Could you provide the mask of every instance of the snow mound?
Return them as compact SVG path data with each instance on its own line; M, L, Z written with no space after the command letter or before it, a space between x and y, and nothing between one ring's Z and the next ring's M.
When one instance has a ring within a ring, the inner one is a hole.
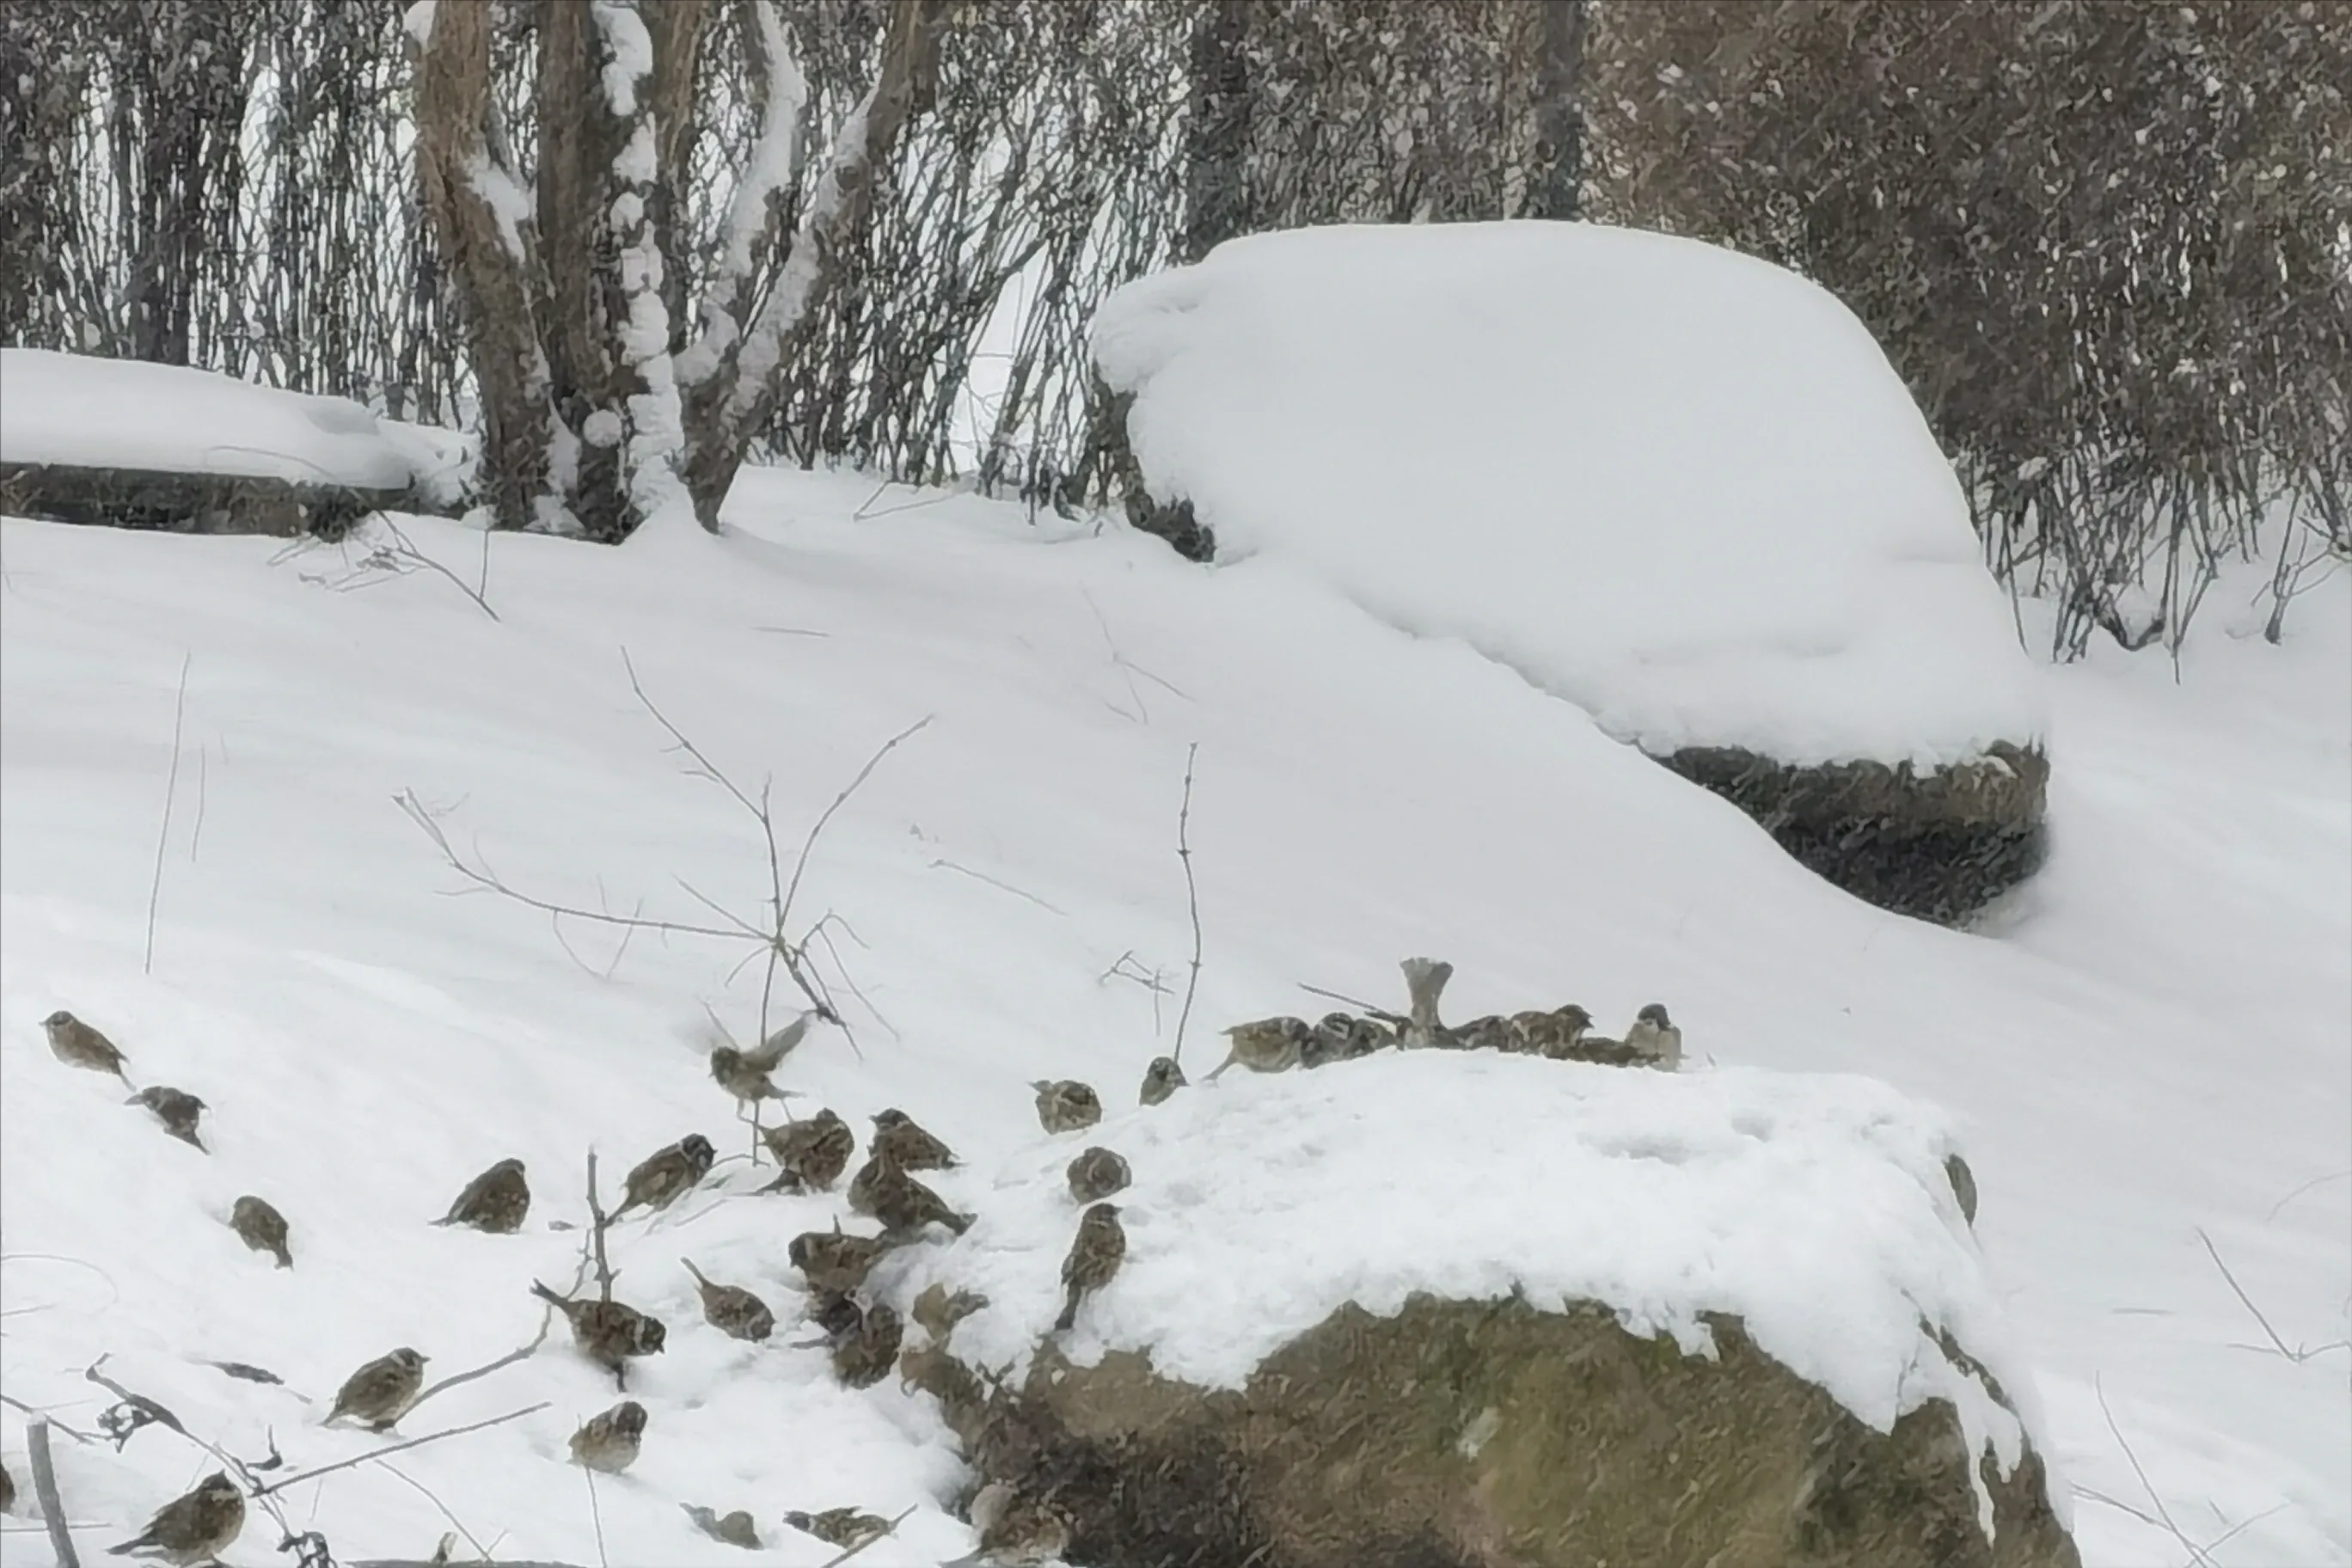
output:
M236 476L372 489L405 489L412 480L412 464L367 408L351 400L280 391L199 369L23 349L0 349L0 462Z
M1135 395L1127 430L1144 479L1159 501L1188 500L1225 553L1292 557L1380 616L1418 635L1459 637L1654 754L1691 746L1738 746L1793 765L1859 760L1937 765L2042 735L2043 701L1999 588L1981 565L1961 488L1902 383L1861 322L1829 293L1782 268L1693 240L1588 225L1501 223L1427 226L1336 226L1249 237L1116 292L1095 320L1093 353L1109 388Z
M1064 1347L1074 1364L1095 1366L1108 1351L1149 1352L1158 1374L1210 1388L1242 1389L1256 1365L1349 1302L1391 1316L1415 1293L1481 1300L1520 1293L1540 1309L1599 1300L1635 1335L1671 1334L1688 1354L1713 1353L1707 1314L1736 1314L1759 1347L1880 1432L1928 1399L1953 1402L1975 1453L1990 1447L2005 1471L2020 1458L2022 1420L1948 1358L1935 1336L1945 1329L2016 1398L2031 1391L1942 1167L1951 1142L1941 1117L1867 1078L1733 1069L1680 1076L1475 1053L1398 1052L1307 1073L1226 1080L1036 1146L1002 1166L992 1192L963 1194L982 1217L963 1240L919 1258L906 1283L979 1289L992 1305L957 1328L950 1346L961 1360L1024 1375L1039 1333L1060 1309L1059 1268L1078 1215L1064 1171L1081 1146L1099 1142L1129 1159L1136 1183L1118 1199L1129 1248L1118 1277L1084 1305Z

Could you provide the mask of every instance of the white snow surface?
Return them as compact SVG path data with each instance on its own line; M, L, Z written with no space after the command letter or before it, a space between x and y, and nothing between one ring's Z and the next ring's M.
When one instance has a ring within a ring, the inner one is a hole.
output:
M1038 1132L1029 1079L1087 1078L1113 1108L1098 1137L1135 1161L1135 1269L1084 1309L1080 1338L1160 1310L1181 1204L1229 1205L1206 1150L1265 1148L1287 1111L1297 1190L1315 1193L1311 1152L1351 1161L1418 1072L1551 1095L1570 1126L1652 1129L1687 1160L1627 1156L1618 1180L1697 1184L1722 1154L1727 1106L1783 1095L1751 1172L1878 1187L1833 1199L1900 1243L1786 1255L1790 1317L1807 1282L1961 1276L1942 1299L1978 1310L1959 1233L1926 1221L1921 1110L1860 1133L1861 1073L1949 1118L1981 1188L1976 1261L2025 1362L2091 1568L2185 1562L2147 1489L2221 1568L2352 1564L2350 1357L2352 1164L2352 578L2315 586L2272 648L2216 590L2176 669L2157 649L2053 670L2052 862L1982 932L1945 931L1867 908L1795 867L1754 824L1457 642L1400 636L1300 563L1267 556L1202 573L1152 541L862 477L749 470L720 537L668 530L615 550L507 533L488 539L488 616L431 572L339 593L338 551L13 521L0 524L0 1385L85 1432L107 1401L81 1374L93 1360L242 1455L277 1445L299 1470L390 1441L319 1426L319 1404L361 1362L408 1342L441 1374L484 1364L538 1329L527 1279L574 1278L587 1148L607 1174L694 1130L735 1154L748 1141L685 1034L710 1005L740 1036L755 1026L760 971L738 943L563 922L464 887L389 798L407 789L519 889L591 909L718 925L680 885L755 917L770 871L752 820L684 760L630 692L622 648L660 710L755 795L768 780L786 858L885 739L929 716L830 820L796 898L794 928L838 914L811 947L856 1033L815 1029L779 1079L854 1121L901 1105L967 1161L934 1184L1006 1246L929 1247L908 1271L967 1255L1025 1312L1067 1245L1043 1205L1076 1139ZM839 1197L752 1197L765 1175L735 1158L670 1214L614 1229L619 1295L664 1316L672 1342L631 1379L652 1415L644 1458L595 1494L609 1562L816 1565L835 1552L782 1527L782 1511L847 1504L908 1518L882 1564L936 1564L972 1546L952 1507L966 1478L935 1408L896 1386L840 1389L801 1321L788 1237L845 1215ZM1189 832L1206 948L1184 1060L1198 1077L1228 1023L1322 1006L1301 981L1383 1000L1407 952L1453 959L1454 1016L1580 1000L1609 1026L1663 999L1687 1033L1687 1076L1622 1078L1580 1108L1591 1073L1419 1059L1187 1090L1159 1122L1127 1112L1147 1059L1171 1048L1192 943L1175 824L1189 745L1200 745ZM290 1489L286 1507L348 1559L429 1555L453 1514L501 1557L597 1562L601 1542L564 1439L615 1394L557 1333L535 1357L436 1397L401 1424L412 1436L552 1401L527 1417ZM57 1463L86 1562L214 1466L152 1429L121 1452L59 1437ZM38 1020L65 1005L113 1035L137 1079L201 1094L209 1156L166 1139L112 1081L54 1060ZM429 1226L471 1174L509 1154L527 1161L538 1198L523 1235L491 1237ZM681 1258L763 1294L782 1320L769 1345L741 1346L701 1324ZM275 1201L294 1226L291 1272L247 1251L220 1220L244 1192ZM1412 1191L1452 1175L1403 1147L1362 1225L1426 1224ZM420 517L403 531L470 584L481 579L483 534ZM768 1547L743 1554L692 1532L678 1504L751 1509ZM0 1458L24 1480L24 1413L0 1405ZM0 1532L0 1563L48 1561L20 1519ZM2291 1349L2282 1357L2207 1253L2200 1233ZM274 1561L270 1523L253 1520L231 1563ZM1304 1226L1288 1242L1371 1259L1375 1249ZM268 1366L287 1388L229 1381L213 1359ZM1542 1275L1561 1258L1513 1252L1495 1276ZM1206 1310L1170 1338L1238 1331Z
M1097 313L1092 348L1108 386L1136 397L1128 423L1133 450L1154 496L1190 501L1225 556L1265 552L1297 562L1383 619L1415 635L1461 638L1655 754L1687 746L1739 746L1798 765L1862 758L1932 765L2042 737L2046 705L2001 592L1982 566L1962 489L1906 388L1861 322L1828 292L1775 266L1696 241L1600 225L1524 223L1318 227L1236 239L1190 266L1126 285Z
M1419 1291L1464 1301L1522 1295L1539 1309L1603 1301L1635 1335L1672 1334L1689 1354L1713 1354L1706 1313L1741 1318L1759 1347L1881 1431L1930 1398L1953 1402L1974 1452L1993 1451L2005 1469L2021 1457L2021 1422L1947 1358L1933 1332L1945 1328L2008 1389L2031 1390L1942 1166L1954 1143L1942 1120L1871 1079L1735 1068L1675 1075L1482 1053L1412 1051L1264 1079L1241 1073L1024 1152L971 1198L981 1218L958 1244L918 1258L907 1290L936 1279L986 1294L992 1305L956 1328L950 1346L962 1360L1021 1377L1064 1301L1058 1274L1079 1211L1065 1179L1068 1160L1090 1142L1118 1150L1139 1176L1118 1198L1129 1250L1113 1284L1084 1303L1063 1348L1076 1364L1094 1365L1107 1350L1148 1352L1158 1373L1206 1387L1241 1389L1264 1359L1349 1303L1389 1316Z
M0 461L257 477L368 489L404 489L413 477L409 461L367 408L351 400L283 391L196 369L26 349L0 349Z

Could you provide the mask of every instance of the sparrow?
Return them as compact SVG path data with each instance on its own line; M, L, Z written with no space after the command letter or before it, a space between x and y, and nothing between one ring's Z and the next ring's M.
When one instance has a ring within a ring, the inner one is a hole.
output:
M1096 1203L1125 1189L1131 1184L1131 1173L1128 1163L1115 1152L1099 1146L1091 1146L1071 1162L1066 1172L1071 1195L1082 1205Z
M850 1294L828 1291L813 1292L807 1312L808 1321L824 1336L820 1342L828 1346L836 1345L858 1328L863 1319L863 1310Z
M1637 1066L1642 1059L1635 1050L1622 1041L1582 1032L1561 1054L1562 1059L1612 1066Z
M866 1308L854 1327L834 1338L830 1354L835 1373L846 1387L862 1389L877 1384L895 1367L904 1335L904 1325L898 1314L886 1303L877 1302Z
M208 1107L200 1099L177 1089L158 1086L141 1090L123 1103L143 1105L152 1110L170 1135L207 1153L197 1135L199 1116Z
M327 1423L347 1416L373 1431L382 1431L393 1426L415 1404L422 1387L424 1367L427 1358L410 1347L401 1347L362 1365L346 1379L336 1394Z
M1633 1024L1627 1031L1625 1044L1639 1054L1645 1063L1670 1071L1677 1070L1683 1057L1681 1030L1670 1021L1665 1006L1652 1003L1641 1008Z
M48 1016L42 1024L50 1047L58 1058L68 1065L92 1070L111 1072L129 1085L124 1067L127 1058L104 1034L83 1022L68 1011L60 1009Z
M583 1353L618 1374L624 1374L626 1358L663 1352L666 1342L666 1328L658 1320L616 1301L564 1298L534 1279L531 1292L561 1310L569 1321L576 1344Z
M1353 1021L1347 1014L1331 1013L1312 1026L1300 1044L1298 1064L1303 1069L1313 1069L1344 1058Z
M1072 1330L1081 1298L1106 1286L1117 1273L1125 1257L1127 1241L1117 1205L1097 1202L1085 1212L1070 1251L1062 1265L1061 1279L1066 1289L1066 1305L1055 1326L1058 1332Z
M251 1250L273 1253L278 1268L291 1268L288 1223L280 1213L263 1199L250 1194L238 1197L234 1203L229 1222L231 1227Z
M1302 1050L1312 1036L1312 1029L1303 1020L1287 1016L1277 1016L1238 1025L1223 1031L1231 1043L1227 1058L1207 1075L1207 1081L1213 1081L1235 1064L1264 1073L1281 1071L1299 1065Z
M912 1121L902 1110L887 1109L872 1118L876 1130L869 1148L875 1156L887 1155L900 1170L910 1172L953 1168L958 1163L947 1144Z
M1179 1089L1188 1086L1188 1081L1180 1065L1173 1058L1164 1056L1154 1058L1148 1067L1142 1081L1139 1099L1141 1105L1149 1107L1164 1103Z
M1401 962L1410 997L1408 1021L1400 1034L1400 1044L1407 1048L1423 1048L1444 1044L1444 1028L1439 1019L1439 1002L1444 989L1454 972L1452 963L1416 956Z
M812 1514L797 1510L787 1512L782 1519L788 1526L812 1535L835 1547L856 1550L890 1532L891 1521L852 1507L840 1507Z
M110 1554L149 1556L180 1568L215 1561L241 1534L246 1510L244 1496L226 1474L216 1472L202 1480L194 1489L161 1508L140 1535L110 1549Z
M1520 1037L1508 1019L1496 1014L1479 1017L1448 1031L1456 1048L1500 1051L1512 1051L1519 1048Z
M984 1563L989 1568L1030 1568L1063 1558L1069 1550L1072 1530L1068 1518L1057 1508L1025 1496L1000 1480L981 1488L969 1508L971 1521L979 1532L979 1551L944 1568Z
M698 1284L706 1321L732 1338L757 1342L766 1340L773 1331L774 1313L753 1293L740 1287L712 1283L690 1260L680 1259Z
M681 1504L681 1508L698 1530L715 1540L747 1550L760 1550L761 1545L753 1518L748 1510L736 1510L721 1517L707 1506Z
M784 1057L799 1045L807 1029L811 1015L804 1014L772 1033L754 1050L743 1052L729 1042L712 1049L708 1059L712 1079L739 1102L739 1113L743 1105L755 1105L761 1100L781 1100L790 1097L772 1084L769 1076L780 1066Z
M886 1157L877 1155L867 1162L852 1180L847 1199L853 1211L877 1218L887 1232L908 1233L936 1221L959 1236L969 1230L974 1216L956 1213L931 1188L896 1166Z
M986 1307L989 1299L976 1292L961 1289L950 1293L943 1283L935 1280L917 1296L909 1310L909 1317L937 1341L946 1340L959 1322Z
M523 1161L509 1158L500 1161L470 1181L454 1202L445 1217L433 1223L437 1226L463 1225L490 1234L512 1234L520 1229L527 1215L530 1198Z
M762 1131L761 1140L782 1171L772 1190L796 1193L829 1190L846 1169L855 1149L855 1137L847 1123L830 1109L821 1109L814 1117Z
M869 1237L848 1234L837 1230L804 1232L790 1243L787 1254L792 1264L802 1272L811 1291L845 1294L860 1289L875 1265L897 1242L889 1237Z
M637 1459L647 1418L646 1408L635 1400L626 1400L591 1418L569 1439L572 1462L601 1473L620 1474Z
M1548 1013L1523 1013L1516 1017L1537 1053L1549 1059L1571 1059L1577 1046L1591 1027L1591 1015L1580 1005L1570 1004Z
M1035 1104L1041 1125L1048 1134L1082 1130L1100 1121L1102 1110L1098 1095L1089 1085L1075 1080L1034 1080L1032 1085L1036 1096Z
M692 1134L660 1151L635 1166L625 1178L624 1201L611 1216L616 1220L632 1208L640 1205L657 1211L666 1208L707 1175L715 1162L715 1151L708 1139L699 1134Z

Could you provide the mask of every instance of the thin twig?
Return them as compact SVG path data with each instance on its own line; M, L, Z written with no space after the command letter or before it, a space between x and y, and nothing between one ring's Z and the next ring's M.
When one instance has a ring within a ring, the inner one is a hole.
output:
M2149 1498L2160 1525L2190 1552L2192 1560L2205 1568L2217 1568L2207 1552L2189 1539L2172 1518L2127 1440L2121 1432L2105 1400L2099 1378L2095 1374L2095 1392L2107 1427L2117 1441L2136 1476Z
M260 1488L251 1495L262 1500L299 1483L363 1464L383 1460L391 1455L453 1436L468 1434L509 1422L548 1408L551 1402L542 1402L497 1416L397 1443L384 1448L357 1455L333 1464L299 1473Z
M927 868L945 868L958 872L1024 900L1059 916L1066 917L1067 912L1048 901L996 878L971 869L943 858L932 860Z
M2314 1178L2300 1184L2272 1206L2264 1217L2265 1223L2273 1219L2292 1201L2305 1193L2326 1184L2352 1177L2352 1170L2333 1173Z
M488 554L488 531L485 530L481 567L482 587L478 589L467 584L452 570L419 550L397 526L387 517L382 519L383 524L397 543L397 555L428 568L450 581L496 623L501 619L487 600L486 594Z
M844 1550L825 1562L820 1568L838 1568L879 1541L893 1536L897 1529L918 1510L915 1506L910 1506L889 1521L887 1528L865 1541Z
M607 1302L612 1300L613 1272L610 1268L606 1249L606 1234L612 1221L602 1208L598 1194L596 1153L592 1147L587 1155L587 1205L591 1218L591 1241L601 1300Z
M1300 989L1326 999L1342 1002L1358 1009L1366 1016L1399 1027L1403 1026L1409 1020L1403 1016L1384 1010L1349 995L1300 982Z
M446 1390L486 1376L492 1373L529 1358L542 1345L551 1327L553 1310L551 1307L544 1310L540 1331L531 1342L482 1366L439 1380L422 1391L408 1407L409 1414L427 1400Z
M395 1478L425 1496L473 1548L478 1559L487 1563L491 1558L490 1550L483 1544L433 1490L387 1461L383 1468Z
M5 1393L0 1393L0 1402L16 1409L35 1420L47 1422L80 1443L87 1444L96 1441L95 1437L74 1428L37 1407Z
M170 771L167 781L167 792L155 854L147 913L142 973L151 973L164 858L176 791L176 780L181 760L187 683L193 655L185 652L175 700L174 722Z
M814 846L831 819L870 776L882 761L898 746L932 722L932 716L928 715L889 738L866 763L849 783L818 817L805 839L778 908L778 923L781 929L786 922Z
M1178 853L1184 872L1192 943L1187 985L1176 1028L1171 1057L1180 1066L1185 1032L1194 1003L1202 960L1202 937L1196 883L1189 841L1189 821L1198 744L1196 741L1189 745L1180 808Z
M2202 1227L2197 1227L2196 1234L2232 1292L2254 1317L2278 1354L2296 1364L2301 1364L2317 1356L2338 1349L2352 1349L2352 1342L2337 1342L2315 1347L2289 1348L2236 1279ZM2263 1347L2243 1347L2259 1350Z
M44 1418L30 1423L26 1432L29 1463L35 1489L58 1568L80 1568L79 1560L68 1529L66 1510L62 1502L53 1468L48 1438L49 1423Z
M601 1510L596 1494L593 1469L583 1465L581 1471L587 1488L600 1568L609 1568L604 1536L601 1521Z

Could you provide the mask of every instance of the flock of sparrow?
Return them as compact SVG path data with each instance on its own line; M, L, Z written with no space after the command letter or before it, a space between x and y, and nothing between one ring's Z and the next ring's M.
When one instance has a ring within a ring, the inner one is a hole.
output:
M806 1315L844 1384L869 1388L898 1364L906 1326L898 1311L865 1289L877 1264L893 1249L919 1242L934 1225L960 1237L972 1224L916 1174L956 1166L950 1146L895 1108L873 1116L866 1159L847 1183L847 1206L880 1226L872 1236L832 1228L794 1237L786 1254L806 1284ZM1316 1068L1388 1048L1481 1048L1612 1065L1676 1068L1682 1058L1680 1032L1658 1004L1643 1007L1622 1041L1592 1036L1591 1016L1577 1005L1444 1026L1438 999L1454 969L1441 961L1407 959L1408 1013L1264 1018L1224 1030L1230 1052L1210 1079L1236 1065L1259 1073ZM1087 1146L1066 1166L1067 1190L1082 1211L1059 1274L1065 1300L1055 1331L1071 1331L1085 1300L1116 1278L1128 1246L1115 1196L1132 1184L1129 1163L1110 1148ZM227 1474L215 1473L159 1511L142 1533L111 1550L186 1568L214 1561L242 1531L246 1499ZM664 1351L667 1329L658 1318L610 1298L609 1276L597 1296L564 1295L534 1279L530 1289L566 1319L579 1352L613 1373L625 1394L628 1363ZM1059 1510L996 1481L980 1489L968 1509L981 1548L966 1563L1039 1563L1066 1552L1071 1525ZM849 1124L829 1109L758 1131L782 1173L761 1193L829 1193L848 1171L857 1142ZM421 1398L426 1356L404 1345L360 1367L340 1387L327 1418L384 1432ZM710 1140L693 1133L644 1159L626 1174L620 1203L600 1227L639 1210L660 1213L698 1186L717 1162ZM507 1158L469 1181L437 1224L510 1235L522 1228L532 1199L522 1161ZM805 1016L747 1051L724 1043L709 1054L711 1078L757 1121L761 1103L787 1100L772 1077L806 1032ZM637 1459L648 1421L645 1405L627 1398L583 1424L570 1440L573 1461L594 1471L617 1475ZM749 1289L711 1279L686 1258L707 1322L738 1341L766 1342L778 1324L774 1310ZM98 1030L61 1009L44 1021L49 1046L62 1062L129 1079L124 1054ZM1104 1110L1093 1087L1069 1079L1033 1083L1040 1127L1057 1138L1096 1126ZM227 1223L247 1247L291 1268L289 1226L273 1205L251 1194L236 1199ZM784 1515L787 1525L850 1550L891 1530L891 1521L850 1507ZM939 1344L986 1299L934 1284L913 1301L908 1315ZM135 1094L172 1135L197 1147L202 1100L160 1086ZM739 1547L761 1544L751 1515L681 1505L703 1532ZM1141 1106L1160 1105L1188 1084L1180 1064L1164 1055L1150 1062L1138 1092ZM0 1468L0 1510L13 1500L13 1483Z

